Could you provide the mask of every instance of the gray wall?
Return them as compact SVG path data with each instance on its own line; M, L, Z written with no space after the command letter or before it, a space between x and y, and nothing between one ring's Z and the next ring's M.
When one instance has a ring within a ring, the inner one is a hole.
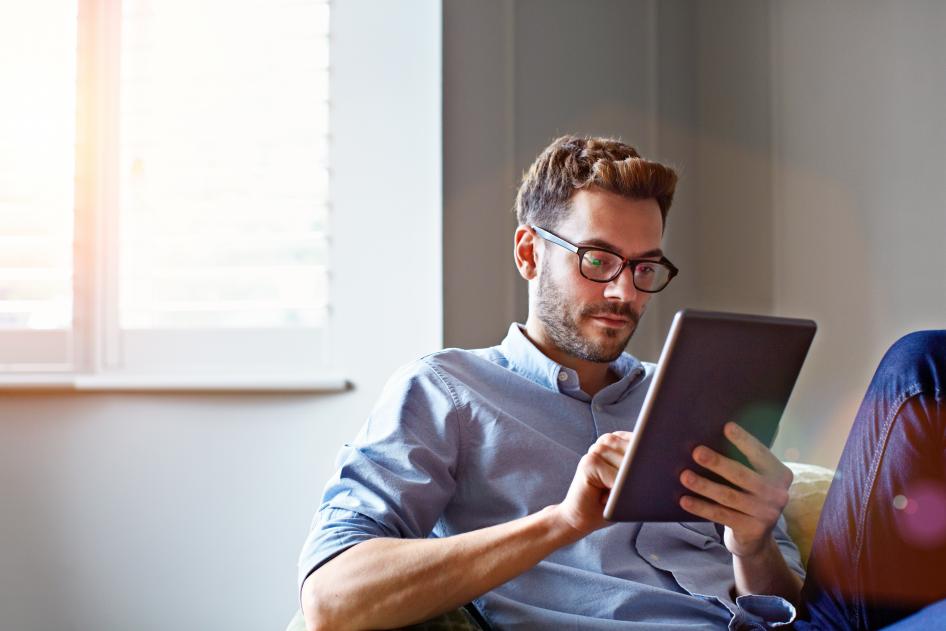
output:
M444 246L445 344L470 347L496 343L512 320L525 320L527 287L513 268L512 236L516 223L510 212L520 174L552 139L564 133L615 135L636 146L644 155L670 163L680 171L681 180L668 223L667 250L684 273L653 303L628 349L642 357L655 361L674 312L684 306L767 312L772 308L770 114L768 74L768 4L750 1L703 3L681 0L586 0L495 0L473 3L451 0L444 2ZM733 238L740 239L742 256L753 263L733 271L731 246ZM737 177L740 195L732 195Z
M444 2L444 246L445 344L464 347L489 345L501 338L510 321L526 319L526 286L516 273L512 258L512 236L516 223L511 211L520 174L552 139L565 132L617 136L637 147L644 155L673 164L682 175L666 234L667 250L684 273L651 306L628 349L643 358L655 361L674 312L684 306L765 312L772 309L771 123L768 54L769 4L750 1L706 4L682 0L587 0L493 0L474 3L452 0ZM739 239L741 256L753 263L737 269L732 264L732 239Z
M564 133L597 134L622 137L645 153L653 153L659 131L657 112L657 4L652 0L595 0L587 2L536 0L490 0L472 3L461 0L444 1L444 333L447 346L475 347L494 344L502 338L511 321L526 319L527 287L514 268L512 253L516 223L512 210L520 174L552 139ZM644 320L641 333L634 341L647 356L658 353L656 330L659 316Z
M771 61L773 112L773 283L775 312L811 316L821 324L811 359L792 403L793 424L786 427L780 445L798 450L805 459L832 463L874 368L886 347L902 334L917 328L946 328L946 121L942 113L946 110L946 5L940 2L848 2L827 3L811 1L772 4Z
M946 141L946 85L945 6L936 2L685 0L638 1L496 0L473 3L451 0L444 2L446 79L444 130L445 344L475 346L495 343L512 319L525 319L525 284L515 274L510 250L514 225L508 214L518 176L547 142L562 132L619 134L649 156L676 165L682 177L667 227L666 249L683 273L652 305L629 349L645 359L656 359L673 313L682 306L815 318L821 327L785 418L775 452L782 457L833 466L872 371L887 346L910 329L946 326Z

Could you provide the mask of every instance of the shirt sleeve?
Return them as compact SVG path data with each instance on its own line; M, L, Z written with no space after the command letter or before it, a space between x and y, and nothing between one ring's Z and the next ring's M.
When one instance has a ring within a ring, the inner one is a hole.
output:
M316 569L353 545L377 537L423 538L428 536L454 493L459 446L458 408L452 392L436 369L423 359L397 371L384 388L381 396L353 444L347 445L340 455L338 468L325 487L320 507L299 558L299 586Z
M794 542L787 533L787 525L784 516L780 516L773 531L774 538L786 562L790 569L803 579L805 578L805 569L801 561L799 550Z

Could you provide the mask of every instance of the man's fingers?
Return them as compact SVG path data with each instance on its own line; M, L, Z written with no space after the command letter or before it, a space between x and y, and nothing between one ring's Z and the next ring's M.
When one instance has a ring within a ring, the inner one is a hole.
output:
M612 489L616 479L617 469L609 464L605 466L596 468L596 472L598 475L605 488Z
M590 486L606 490L613 488L617 472L617 468L601 456L597 455L594 451L590 450L581 460L579 464L579 473Z
M736 423L730 422L724 426L725 436L742 452L757 471L768 479L780 484L791 485L791 471L762 443L754 436Z
M619 431L602 434L597 440L596 443L607 445L616 449L625 450L629 443L631 436L630 432Z
M704 446L698 446L692 453L694 460L707 469L715 473L744 490L754 494L762 494L765 490L765 482L759 474L741 463L726 457Z
M679 479L684 486L703 497L685 496L680 500L681 507L694 514L729 527L726 546L735 554L739 551L754 550L771 532L788 500L788 490L792 480L791 471L777 459L765 445L735 423L727 423L723 433L737 449L744 454L752 468L702 445L692 451L694 461L736 486L736 489L712 481L689 470L683 472Z
M689 470L685 470L680 477L681 483L687 488L702 496L710 499L718 504L732 509L744 514L761 519L768 523L776 521L780 513L780 509L775 503L761 502L756 498L726 485L714 482Z
M615 468L619 467L622 461L627 445L627 439L615 433L601 435L596 442L589 447L588 453L594 455Z
M736 530L742 530L749 526L751 518L739 512L698 497L686 495L680 498L680 506L688 512L716 523L722 524Z
M611 489L623 455L607 447L596 444L589 449L587 456L587 460L589 464L597 474L597 476L604 481L611 482L606 486Z
M613 488L617 473L625 453L629 436L627 432L615 432L601 435L590 447L584 459L586 463L588 479L595 481L607 489Z

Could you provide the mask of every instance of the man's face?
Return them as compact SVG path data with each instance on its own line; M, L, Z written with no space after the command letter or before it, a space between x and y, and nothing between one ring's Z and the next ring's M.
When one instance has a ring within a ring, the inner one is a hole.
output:
M588 280L580 274L578 257L564 248L543 240L535 306L537 318L542 324L548 339L563 352L587 361L609 362L621 355L652 295L638 290L633 286L631 269L624 269L619 277L608 283L599 283ZM579 191L572 199L572 210L564 221L551 229L560 237L579 246L595 246L610 250L628 258L659 258L663 227L659 206L654 199L634 200L601 191Z

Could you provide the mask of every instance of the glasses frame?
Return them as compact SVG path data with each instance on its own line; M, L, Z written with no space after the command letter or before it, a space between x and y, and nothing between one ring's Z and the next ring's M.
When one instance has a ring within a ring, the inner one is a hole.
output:
M546 240L562 247L578 255L579 272L584 278L592 282L603 283L612 282L622 274L625 268L630 267L633 285L636 289L645 293L658 293L666 288L679 271L670 260L663 256L657 261L649 259L632 259L625 257L607 248L596 246L578 246L546 230L535 225L529 226L537 235ZM584 255L589 251L603 251L622 259L622 264L614 274L609 279L600 279L590 278L584 274L582 263ZM645 263L656 263L663 265L669 269L670 275L666 282L660 289L650 290L639 287L636 281L636 269L638 265Z

